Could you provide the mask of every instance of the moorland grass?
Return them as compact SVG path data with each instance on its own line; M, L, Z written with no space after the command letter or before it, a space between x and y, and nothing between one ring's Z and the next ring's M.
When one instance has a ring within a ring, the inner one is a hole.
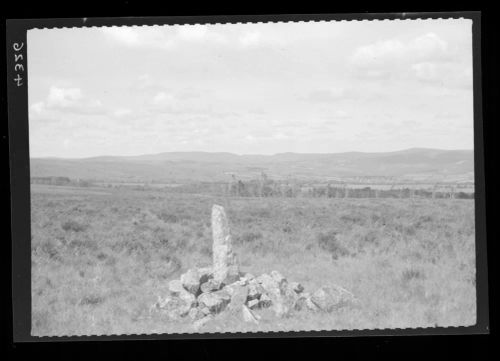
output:
M68 335L194 332L190 323L173 321L150 309L158 297L166 295L168 281L177 277L189 267L210 265L211 261L210 211L214 202L223 205L227 211L241 268L256 275L276 269L290 280L301 282L308 292L325 285L337 284L352 291L359 300L359 304L328 314L300 311L280 320L265 310L260 312L261 320L258 325L244 323L233 315L223 315L205 325L199 332L394 328L473 325L476 318L474 226L474 202L470 200L438 199L380 199L228 198L190 194L170 194L158 190L90 189L42 186L32 187L32 335Z

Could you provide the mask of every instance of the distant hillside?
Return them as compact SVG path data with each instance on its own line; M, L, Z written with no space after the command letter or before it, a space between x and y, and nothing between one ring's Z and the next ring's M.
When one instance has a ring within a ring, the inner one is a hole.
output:
M78 159L50 158L32 158L30 168L32 177L62 176L72 178L90 179L98 181L114 181L141 182L146 181L167 182L222 181L229 180L232 173L241 179L255 178L263 172L276 179L292 178L305 179L330 179L338 177L394 177L418 180L473 180L474 162L474 154L472 150L445 150L415 148L401 151L378 153L350 152L346 153L324 154L283 153L272 155L240 155L229 153L191 152L173 152L135 156L106 156Z

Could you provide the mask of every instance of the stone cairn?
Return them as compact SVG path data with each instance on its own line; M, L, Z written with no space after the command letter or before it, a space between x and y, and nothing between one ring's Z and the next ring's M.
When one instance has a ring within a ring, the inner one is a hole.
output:
M193 322L193 326L197 329L221 312L239 312L244 322L259 323L260 316L254 311L270 307L279 318L287 315L293 310L299 311L305 309L317 312L319 311L330 312L344 305L354 302L355 298L350 292L338 286L330 287L322 287L311 294L304 291L304 287L299 282L288 282L286 278L276 270L256 277L249 273L241 272L238 265L236 256L232 249L232 241L228 221L223 207L215 204L212 209L213 263L212 267L192 268L176 279L169 282L169 295L163 298L159 297L153 308L166 314L171 318L178 319L187 318Z

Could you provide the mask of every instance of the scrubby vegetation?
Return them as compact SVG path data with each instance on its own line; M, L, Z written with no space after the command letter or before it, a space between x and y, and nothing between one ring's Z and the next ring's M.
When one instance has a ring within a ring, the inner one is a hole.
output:
M244 331L418 327L470 325L475 323L476 302L475 295L474 202L466 199L407 199L279 198L223 197L206 194L181 194L155 190L141 191L107 188L78 188L32 185L32 334L37 335L107 334L138 333L191 332L190 325L174 322L150 311L150 306L167 291L167 282L191 267L211 264L210 210L214 202L223 205L230 219L235 248L243 270L256 274L279 270L285 277L301 282L308 290L331 284L338 284L352 291L361 302L361 307L341 310L333 314L300 313L285 319L264 316L259 325L247 324L228 318L209 323L203 331Z

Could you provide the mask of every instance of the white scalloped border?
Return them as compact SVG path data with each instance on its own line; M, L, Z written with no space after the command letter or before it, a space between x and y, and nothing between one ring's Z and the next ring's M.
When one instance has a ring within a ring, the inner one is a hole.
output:
M32 27L28 26L26 30L76 29L89 28L112 28L129 27L136 28L165 26L226 25L231 24L235 25L256 24L287 24L291 23L302 24L314 22L318 23L339 22L379 22L394 21L398 22L440 20L469 20L474 21L473 16L480 16L480 12L470 11L464 17L463 12L457 12L457 16L449 15L443 15L446 13L429 13L426 17L425 13L418 12L349 14L287 14L243 15L178 16L178 21L173 17L165 17L165 23L118 25L86 25L89 18L43 19L33 19L33 20L50 22L59 20L72 21L82 21L81 25L72 26ZM426 335L418 331L436 330L435 334L440 334L439 330L454 330L472 328L477 326L477 308L475 325L453 326L419 327L396 328L330 329L304 330L291 330L231 332L204 332L140 333L98 334L50 335L29 335L34 338L45 339L63 339L70 338L70 341L84 341L88 337L99 337L103 340L114 341L113 337L142 337L136 340L145 340L150 337L165 336L160 339L207 339L228 338L224 335L231 335L231 338L261 338L281 336L286 338L301 337L320 337L393 336L380 334L385 331L392 334L401 331L411 331L411 335ZM162 17L135 17L91 18L98 22L119 21L147 22L150 18L157 19ZM298 17L318 17L318 19L300 20L258 20L264 17L269 18ZM242 17L249 18L255 18L256 21L231 21L231 18L237 19ZM229 21L211 21L222 17L227 17ZM315 335L322 332L332 333L329 335ZM200 21L187 21L199 17ZM375 17L369 20L365 17ZM362 335L355 334L363 331ZM200 19L207 18L206 22ZM244 337L249 334L253 336Z

